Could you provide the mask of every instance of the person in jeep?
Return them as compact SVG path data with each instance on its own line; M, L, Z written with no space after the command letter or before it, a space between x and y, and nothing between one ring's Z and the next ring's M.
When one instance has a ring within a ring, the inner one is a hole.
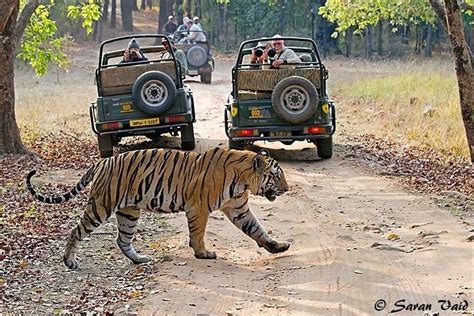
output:
M124 52L123 60L119 63L124 63L140 61L148 61L148 60L142 52L141 52L139 44L136 40L137 39L133 38L128 45L127 49Z
M176 60L178 60L180 64L180 66L184 74L187 74L188 70L187 59L185 54L181 49L177 49L172 40L169 40L170 46L167 41L164 37L162 40L162 44L166 51L164 51L161 55L161 59L166 59L171 58L171 54L170 53L172 49Z
M283 36L277 34L272 37L271 45L275 49L276 53L275 57L270 60L272 68L280 68L280 66L289 63L301 63L301 61L297 54L292 50L284 46L284 41L280 38Z

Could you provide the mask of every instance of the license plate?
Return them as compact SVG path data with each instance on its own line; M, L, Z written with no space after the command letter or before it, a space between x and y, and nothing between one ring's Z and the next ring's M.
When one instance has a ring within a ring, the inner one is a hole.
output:
M291 136L291 132L287 131L277 131L273 132L270 132L270 136L284 137L288 137Z
M160 122L159 118L149 118L151 119L134 120L130 120L130 127L136 127L152 125L156 125L160 123Z
M257 118L261 118L263 117L262 113L262 109L260 108L249 108L249 118L253 119Z

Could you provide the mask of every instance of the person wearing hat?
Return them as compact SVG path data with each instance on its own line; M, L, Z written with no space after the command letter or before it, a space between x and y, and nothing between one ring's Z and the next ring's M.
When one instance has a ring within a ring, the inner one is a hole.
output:
M271 45L276 50L276 54L273 60L271 60L271 68L280 68L281 65L296 63L301 63L301 61L297 54L293 50L286 48L284 44L284 40L281 40L282 36L276 33L272 38Z
M199 21L200 20L198 16L195 16L193 19L195 25L199 26L201 29L202 31L202 27Z
M164 24L163 29L164 34L169 35L174 33L178 28L178 26L175 19L173 15L169 15L167 23Z
M148 60L141 51L140 48L138 41L134 38L129 42L127 49L125 49L123 59L120 63L134 62L139 61L148 61Z
M188 71L187 60L185 53L181 50L176 48L173 41L170 38L169 41L170 45L166 39L167 38L162 38L162 44L166 50L162 53L161 58L162 59L170 59L171 57L171 50L173 51L175 58L179 63L179 65L181 69L181 73L186 75Z
M190 18L187 22L187 27L189 35L184 38L186 40L190 42L204 42L207 40L205 34L203 33L201 28L193 22Z
M253 50L252 48L252 52L251 56L250 61L253 64L263 64L268 63L268 52L271 47L271 43L269 42L261 42L261 40ZM257 50L261 50L262 52L261 56L257 56Z

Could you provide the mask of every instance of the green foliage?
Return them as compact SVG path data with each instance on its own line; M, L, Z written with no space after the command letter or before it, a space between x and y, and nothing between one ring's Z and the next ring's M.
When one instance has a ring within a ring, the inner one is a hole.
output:
M21 43L21 51L18 55L18 58L28 61L38 76L42 76L46 74L50 64L56 64L59 68L66 69L70 62L64 51L64 45L73 39L70 35L57 36L57 27L56 23L51 17L50 12L55 5L54 0L52 0L47 4L43 4L39 6L31 17L28 25L25 30ZM82 3L76 6L69 5L67 15L72 19L78 19L82 20L82 25L89 34L92 30L92 23L100 18L100 6L96 4L93 0L88 0L88 2ZM21 7L23 8L27 0L22 0Z
M337 23L336 32L332 36L336 36L341 33L350 28L354 28L354 34L363 34L364 30L369 26L376 25L379 21L384 20L388 21L395 27L399 25L426 23L434 24L436 21L436 17L427 0L328 0L325 5L319 9L319 14L331 22Z
M68 5L68 12L67 16L76 19L82 19L82 27L86 30L87 34L91 33L93 29L93 22L98 20L100 18L101 14L100 10L100 6L95 3L94 0L87 0L89 1L76 6L72 5Z

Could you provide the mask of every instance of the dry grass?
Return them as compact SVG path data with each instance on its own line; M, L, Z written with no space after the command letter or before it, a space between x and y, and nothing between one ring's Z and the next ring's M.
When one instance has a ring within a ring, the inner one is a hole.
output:
M427 148L433 148L440 152L453 154L457 156L468 157L468 148L460 110L456 78L452 64L447 60L434 59L429 61L417 60L406 62L395 61L391 62L364 63L351 62L351 72L355 74L350 80L336 80L333 84L332 93L336 95L342 116L339 121L344 121L344 132L348 134L373 134L378 137L386 137L400 142ZM342 69L347 69L347 61L333 62L336 73L332 72L332 79L339 73L338 64L342 64ZM373 69L372 73L366 70Z

